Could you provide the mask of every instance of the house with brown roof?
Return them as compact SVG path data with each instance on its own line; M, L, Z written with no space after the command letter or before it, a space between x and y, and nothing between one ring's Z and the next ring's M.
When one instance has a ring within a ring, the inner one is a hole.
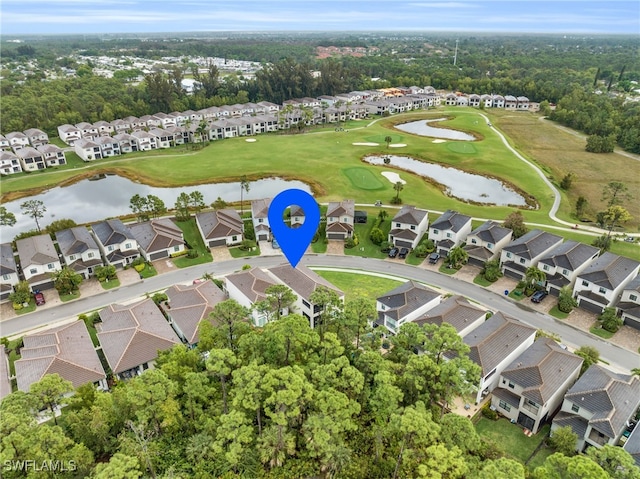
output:
M161 218L130 225L129 229L137 242L143 257L148 261L153 261L158 259L171 257L171 255L178 254L186 249L182 231L170 218Z
M33 383L39 382L46 374L56 374L71 382L74 388L90 383L103 390L108 389L105 372L85 324L82 320L73 322L38 333L24 336L23 340L24 346L20 349L21 358L15 362L15 368L18 390L27 392Z
M269 223L268 212L269 206L272 200L271 198L260 199L252 200L251 205L252 219L255 235L257 241L268 241L271 235L271 231Z
M464 249L468 255L468 262L477 266L483 266L485 262L499 258L501 252L503 247L510 243L513 234L512 230L501 226L498 222L489 220L476 228L467 235L466 242Z
M22 167L22 171L35 171L47 168L43 156L41 152L30 146L28 146L14 151L17 157L18 157Z
M79 226L55 232L55 236L65 264L77 273L81 274L86 279L93 275L95 268L103 265L102 259L99 247L94 238L86 227Z
M636 329L640 329L640 275L638 275L629 283L623 289L621 296L620 301L617 305L618 310L624 323Z
M304 223L305 215L303 209L296 205L292 205L290 209L290 223L292 228L295 228Z
M39 129L35 128L31 128L24 131L24 133L27 137L30 145L35 148L39 146L44 145L49 143L49 138L47 134L43 131Z
M413 321L419 325L430 324L435 324L439 326L446 323L454 327L460 336L464 336L484 322L487 314L486 310L478 308L470 303L468 299L460 295L455 295L449 297Z
M4 344L0 344L0 401L12 392L12 388L10 376L10 372L8 355L5 348Z
M2 150L0 153L0 174L5 175L22 172L22 167L19 159L17 155L10 151L6 151Z
M605 445L617 445L640 406L640 378L634 375L615 373L594 363L566 393L560 411L554 418L551 429L551 436L560 427L569 426L578 437L576 445L576 450L581 452L590 446L599 448Z
M259 268L253 268L225 276L225 290L230 298L236 301L241 305L251 310L252 321L255 326L262 327L269 321L267 315L253 308L253 304L266 299L266 289L274 285L281 284L276 278ZM283 311L282 314L288 314L288 311Z
M599 314L603 311L605 307L613 306L626 286L640 273L640 262L624 256L619 256L606 251L595 260L577 276L573 292L579 306L584 309Z
M471 230L472 223L470 216L464 215L452 210L447 210L442 215L429 225L428 236L434 243L439 253L444 256L448 255L449 251L464 242Z
M129 305L112 304L98 312L102 321L96 324L97 335L107 361L114 375L121 379L125 379L137 376L145 370L153 367L159 351L166 350L181 342L179 338L160 310L151 298Z
M327 239L345 240L345 239L353 236L354 228L355 201L350 199L339 202L329 202L326 215L326 235Z
M74 125L81 133L82 138L93 139L99 136L99 132L97 127L90 123L86 122L81 122Z
M524 279L526 271L529 267L537 267L539 260L548 254L563 241L563 237L537 229L533 229L504 247L501 252L501 268L504 275L519 280Z
M500 374L508 365L534 342L536 329L500 312L496 312L489 319L466 335L462 339L470 348L469 358L481 367L481 376L476 397L476 404L480 401L498 386Z
M538 268L546 274L546 288L549 294L558 297L562 287L568 286L572 287L578 274L583 270L597 258L600 252L598 248L576 241L568 240L554 248L543 258L541 258L538 264Z
M224 246L228 246L241 243L243 239L244 223L237 211L233 209L222 209L213 211L203 212L196 214L196 222L199 231L207 247Z
M415 206L409 205L404 205L396 214L391 221L391 229L389 233L388 241L397 247L415 248L426 231L428 224L428 213L424 210L418 210Z
M37 151L41 153L44 159L46 167L50 167L57 166L66 164L66 156L64 150L56 145L52 144L44 144L37 147Z
M165 291L168 299L160 305L162 309L179 338L190 347L195 347L199 340L199 325L201 321L206 320L217 304L228 299L225 293L210 280L189 285L176 284Z
M62 269L58 254L52 240L48 234L45 234L16 240L17 250L23 275L33 290L40 289L38 290L51 289L54 285L51 276L54 273Z
M378 297L376 303L378 313L377 324L386 328L391 333L396 334L402 325L421 318L425 313L439 305L442 298L442 295L434 290L416 281L410 280Z
M552 338L539 338L509 365L501 373L498 387L492 391L491 406L500 413L535 434L538 430L562 404L565 393L574 383L579 375L583 359L564 349Z
M123 267L134 261L139 255L138 244L130 229L119 219L110 219L92 225L91 227L100 250L106 262L117 267Z
M2 243L0 246L0 301L5 301L14 290L14 286L18 284L20 280L18 274L18 272L11 243Z

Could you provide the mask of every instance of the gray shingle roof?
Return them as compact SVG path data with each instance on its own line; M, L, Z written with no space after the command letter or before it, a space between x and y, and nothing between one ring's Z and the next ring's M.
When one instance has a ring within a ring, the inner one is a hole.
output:
M336 292L340 297L345 295L342 291L310 269L303 265L298 265L295 269L288 264L284 264L276 267L269 268L268 272L276 277L279 281L287 286L296 294L300 297L308 301L311 294L320 286L324 286Z
M429 302L440 296L440 294L432 289L418 282L410 280L377 298L377 301L385 306L384 315L388 316L397 320L407 316Z
M563 268L570 271L574 271L599 252L598 248L577 241L569 240L560 244L554 248L543 258L538 262L554 267Z
M473 230L469 235L478 236L482 241L495 244L507 236L512 234L512 230L502 227L498 222L492 221L487 221Z
M86 227L82 226L78 226L56 232L55 236L62 254L66 256L80 254L90 249L98 250L98 245Z
M271 198L266 198L264 199L260 199L252 200L251 204L252 216L254 218L268 218L268 212L269 206L272 200Z
M235 235L241 235L243 231L243 222L238 213L232 209L223 209L214 211L198 213L196 219L200 225L202 232L206 239L211 239L222 238Z
M32 265L44 265L58 261L58 255L52 240L49 235L45 234L21 239L16 242L18 253L23 270Z
M515 240L508 245L504 247L504 251L510 252L522 258L531 259L536 257L551 247L563 241L563 238L559 236L540 230L536 229L531 231L530 231L521 237Z
M0 276L12 274L17 272L16 264L12 247L10 243L2 243L0 246Z
M431 228L446 231L458 232L467 224L471 221L471 217L452 210L447 210L430 225Z
M633 291L640 292L640 274L639 274L628 284L624 287L625 291Z
M181 229L169 218L161 218L131 225L129 228L139 245L146 254L149 254L179 245L183 245L184 243Z
M118 245L128 239L133 240L135 239L129 228L119 219L110 219L92 225L92 229L98 239L104 246L113 245Z
M553 424L561 427L570 426L575 434L577 434L579 438L584 438L588 425L588 421L584 418L576 414L572 414L564 411L560 411L553 420Z
M8 357L6 353L5 346L2 344L0 344L0 400L12 392L10 377Z
M392 222L396 222L408 224L412 225L416 225L420 224L427 214L427 212L422 210L417 210L415 206L409 205L404 205L393 218Z
M589 281L597 285L613 290L629 278L632 273L637 272L640 262L634 260L623 256L619 256L609 252L605 252L579 274L579 278Z
M435 324L440 325L443 323L447 323L453 326L459 333L485 314L485 311L474 306L465 298L459 295L455 295L450 297L414 321L419 324Z

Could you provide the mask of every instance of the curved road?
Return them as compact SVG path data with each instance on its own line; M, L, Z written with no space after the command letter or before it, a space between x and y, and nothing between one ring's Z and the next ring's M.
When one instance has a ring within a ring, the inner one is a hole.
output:
M415 280L445 290L454 294L461 294L493 311L499 310L532 326L559 335L565 344L573 348L585 345L596 347L604 360L623 371L627 371L640 366L640 356L634 353L572 327L552 317L533 310L524 305L478 286L441 273L401 263L384 260L348 256L328 255L305 255L302 260L302 265L357 270ZM125 286L54 307L42 309L24 316L8 319L0 322L0 336L14 336L47 325L66 320L73 320L80 314L105 307L112 303L124 303L156 291L165 289L173 284L192 281L206 273L219 277L240 270L244 264L261 267L270 267L283 263L283 256L264 256L260 257L238 259L216 263L209 263L169 272Z

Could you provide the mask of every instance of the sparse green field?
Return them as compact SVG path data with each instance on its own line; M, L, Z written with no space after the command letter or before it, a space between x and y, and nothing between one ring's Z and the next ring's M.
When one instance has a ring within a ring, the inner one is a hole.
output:
M542 427L537 434L530 437L525 436L521 427L515 424L511 424L508 419L502 418L495 421L483 417L476 423L476 429L482 440L496 445L504 452L506 456L519 461L524 464L531 456L541 442L545 440L548 435L550 428L548 424Z
M402 284L402 282L392 279L356 273L316 270L316 273L340 289L345 293L345 299L348 300L359 296L374 299Z
M341 171L348 177L354 187L363 190L380 190L384 189L384 184L373 172L363 167L353 167L349 168L346 168Z

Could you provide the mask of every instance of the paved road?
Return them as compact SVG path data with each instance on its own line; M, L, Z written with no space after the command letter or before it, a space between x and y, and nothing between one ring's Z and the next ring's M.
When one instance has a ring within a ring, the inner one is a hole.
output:
M301 260L307 266L315 266L354 269L385 274L418 281L441 288L455 294L461 294L495 311L499 310L536 328L560 335L564 343L571 347L578 347L584 345L594 346L600 351L602 358L612 365L627 371L640 366L640 356L634 353L583 332L551 317L535 311L524 305L487 290L481 287L438 272L391 261L348 256L308 255ZM137 297L142 297L147 293L164 289L175 283L188 282L200 277L205 273L222 276L241 269L242 265L249 263L254 266L269 267L282 263L282 256L268 257L263 256L199 265L185 269L173 271L144 280L134 284L75 301L0 322L0 336L13 336L38 327L77 316L82 313L104 307L112 303L122 303Z

